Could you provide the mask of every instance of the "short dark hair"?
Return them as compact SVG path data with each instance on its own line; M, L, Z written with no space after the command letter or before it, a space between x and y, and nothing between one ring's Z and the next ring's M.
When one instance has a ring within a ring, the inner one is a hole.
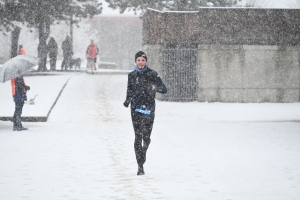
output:
M136 53L135 56L135 61L136 61L138 57L144 57L147 62L147 57L145 53L141 51L140 51Z

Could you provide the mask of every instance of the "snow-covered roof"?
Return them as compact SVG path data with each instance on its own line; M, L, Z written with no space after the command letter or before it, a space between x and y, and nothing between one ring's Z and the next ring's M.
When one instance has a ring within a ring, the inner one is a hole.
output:
M143 38L144 44L158 44L163 42L170 43L185 43L208 44L244 45L300 45L299 35L300 17L299 9L282 9L228 8L212 8L204 7L197 11L158 11L149 7L143 20ZM166 16L161 18L156 17L161 14L166 14Z
M224 9L222 10L227 9L225 10L232 9L243 9L243 10L247 9L251 9L255 10L257 9L264 10L269 10L267 9L275 10L273 9L278 10L278 9L281 10L299 10L299 8L274 8L268 7L270 8L253 7L199 7L199 10L208 9ZM162 11L155 9L151 8L147 8L147 10L149 10L161 13L196 13L200 11L166 11Z

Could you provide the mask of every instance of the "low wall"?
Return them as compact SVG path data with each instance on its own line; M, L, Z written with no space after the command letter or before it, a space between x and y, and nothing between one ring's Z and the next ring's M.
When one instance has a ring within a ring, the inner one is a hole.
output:
M198 66L198 101L219 102L299 102L300 92L300 64L300 46L289 47L269 46L258 46L242 45L238 46L230 45L199 45Z

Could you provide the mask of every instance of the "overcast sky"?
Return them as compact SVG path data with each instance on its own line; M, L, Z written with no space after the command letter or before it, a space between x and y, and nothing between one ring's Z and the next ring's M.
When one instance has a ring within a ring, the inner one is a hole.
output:
M268 7L275 8L290 8L290 6L288 5L292 4L293 0L269 0Z

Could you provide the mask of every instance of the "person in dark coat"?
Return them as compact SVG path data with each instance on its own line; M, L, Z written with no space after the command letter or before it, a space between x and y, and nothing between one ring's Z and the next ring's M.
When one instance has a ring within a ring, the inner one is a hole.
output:
M51 71L55 71L56 69L56 63L58 51L58 47L57 43L53 37L51 37L48 43L48 48L50 60L50 69Z
M26 85L23 77L22 76L12 79L11 78L12 91L13 99L15 103L15 109L13 119L13 131L21 131L28 130L28 128L24 128L22 125L21 120L21 116L24 104L24 101L27 101L27 96L26 94L29 89L30 91L30 87Z
M134 148L137 162L138 166L138 170L137 175L145 175L143 166L146 160L146 153L148 148L151 141L150 137L154 121L155 113L155 99L156 91L163 94L167 93L167 89L157 72L151 69L146 65L147 61L146 53L139 51L135 56L136 68L133 72L129 73L128 78L126 99L123 105L127 108L131 103L131 114L132 122L135 134Z
M61 69L62 71L65 67L65 70L70 67L70 60L73 53L72 47L71 40L69 36L67 36L65 40L64 40L62 44L63 54L63 60L61 65Z

